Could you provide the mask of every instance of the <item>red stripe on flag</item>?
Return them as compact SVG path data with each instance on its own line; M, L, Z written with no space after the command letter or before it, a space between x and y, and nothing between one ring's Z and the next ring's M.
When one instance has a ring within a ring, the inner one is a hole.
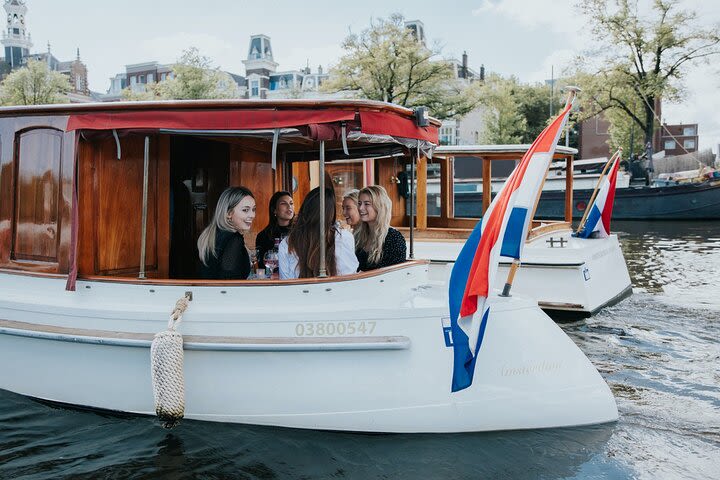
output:
M607 196L605 200L603 211L601 215L602 220L605 232L609 235L610 233L610 223L611 219L616 187L616 182L619 163L619 159L616 159L609 176L609 188Z
M568 104L558 117L538 136L523 157L519 165L512 173L507 185L500 197L495 199L493 209L486 223L484 218L481 240L478 245L470 271L460 310L460 316L463 317L474 314L477 310L478 296L487 297L490 288L489 281L489 266L491 252L499 236L510 199L513 193L518 189L533 156L537 153L549 153L554 147L558 139L560 127L573 104Z

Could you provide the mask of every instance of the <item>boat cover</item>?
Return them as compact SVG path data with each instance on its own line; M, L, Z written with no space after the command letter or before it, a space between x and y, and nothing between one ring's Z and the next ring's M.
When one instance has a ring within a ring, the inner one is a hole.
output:
M354 121L359 116L361 132L372 135L379 134L426 141L434 144L438 144L438 130L437 126L418 127L412 119L390 111L361 111L338 109L250 109L198 110L158 110L70 114L66 131L81 130L164 129L195 130L252 130L299 127Z

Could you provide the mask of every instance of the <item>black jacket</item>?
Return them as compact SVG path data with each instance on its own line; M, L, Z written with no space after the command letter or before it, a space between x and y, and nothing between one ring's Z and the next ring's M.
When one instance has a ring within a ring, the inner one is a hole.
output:
M258 268L265 268L264 261L264 257L265 253L273 249L275 245L274 244L275 238L281 238L288 236L290 230L290 226L277 226L275 234L272 234L270 225L257 234L255 244L258 251Z
M382 247L382 255L378 263L369 263L369 253L361 249L357 249L356 253L359 263L359 271L364 271L376 269L401 263L406 260L407 248L405 240L402 234L394 228L390 227Z
M222 230L218 230L216 234L215 247L216 256L211 256L207 261L207 265L202 264L201 271L202 277L208 279L247 279L249 275L251 267L249 254L245 246L243 235L237 232L230 232Z

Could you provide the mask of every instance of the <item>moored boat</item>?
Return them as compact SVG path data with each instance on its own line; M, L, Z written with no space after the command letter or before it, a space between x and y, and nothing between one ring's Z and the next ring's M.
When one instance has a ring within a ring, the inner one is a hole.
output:
M531 301L519 295L498 299L478 360L472 387L451 393L452 336L448 335L448 295L446 285L433 282L426 261L410 261L380 270L338 277L287 280L205 280L198 277L193 242L213 212L218 192L230 185L251 185L260 205L278 188L293 191L299 202L315 181L324 184L323 163L348 156L377 158L404 155L420 165L436 144L438 122L421 123L411 110L376 102L231 101L25 107L0 109L2 164L0 179L0 360L8 367L0 377L0 388L48 401L140 414L155 412L150 368L152 336L166 328L168 316L178 298L192 298L179 326L184 348L185 417L202 420L320 429L378 432L457 432L568 426L609 422L618 418L614 397L598 372L570 339ZM265 222L258 208L257 226Z
M534 227L528 234L527 243L515 281L515 291L537 299L541 308L557 317L591 316L603 308L614 304L632 294L632 283L617 236L613 234L606 238L574 238L570 208L574 201L573 178L562 178L566 188L555 192L561 201L560 215L547 220L540 212L540 206L536 209ZM493 173L492 166L499 165L501 170L515 164L528 149L529 145L510 145L490 146L477 145L473 146L441 146L436 149L437 161L449 163L443 172L453 172L452 165L457 157L471 158L482 167L485 196L481 193L455 192L452 179L443 179L439 182L445 189L440 196L442 205L450 204L453 212L453 226L470 228L477 220L471 219L464 199L472 199L472 211L482 213L490 203ZM462 238L468 234L457 228L450 231L440 231L430 237L427 232L421 233L417 244L417 258L431 259L435 278L442 279L447 275L446 263L454 261L462 245ZM572 165L575 150L559 146L555 152L555 160ZM510 259L502 259L500 272L508 272L511 264ZM501 274L495 287L500 289L505 276ZM597 182L597 175L592 179Z
M697 170L661 174L650 180L648 171L642 170L643 176L633 177L628 171L619 171L613 218L620 220L705 220L720 219L720 173L707 165ZM537 218L552 220L566 219L566 161L560 160L552 166L536 212ZM571 161L574 173L572 180L573 196L570 210L572 218L579 219L585 212L605 159ZM455 188L454 204L456 216L479 218L482 213L483 188L481 179L459 179ZM439 152L449 149L456 157L469 152L489 150L500 147L460 146L456 147L439 147ZM491 187L493 192L497 191L502 183L502 177L492 178Z
M614 218L621 220L715 220L720 219L720 178L710 178L701 181L659 186L632 185L616 191ZM537 214L542 218L555 219L564 217L564 196L558 192L546 191L542 194L538 207ZM593 190L576 190L573 193L574 199L572 214L574 218L582 217ZM467 197L460 201L471 203L478 200Z

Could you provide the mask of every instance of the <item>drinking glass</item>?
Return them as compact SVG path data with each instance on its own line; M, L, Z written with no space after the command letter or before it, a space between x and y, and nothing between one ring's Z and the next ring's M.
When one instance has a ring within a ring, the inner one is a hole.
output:
M264 256L264 262L266 267L271 273L270 278L277 278L278 260L278 254L275 250L271 250L266 252Z

